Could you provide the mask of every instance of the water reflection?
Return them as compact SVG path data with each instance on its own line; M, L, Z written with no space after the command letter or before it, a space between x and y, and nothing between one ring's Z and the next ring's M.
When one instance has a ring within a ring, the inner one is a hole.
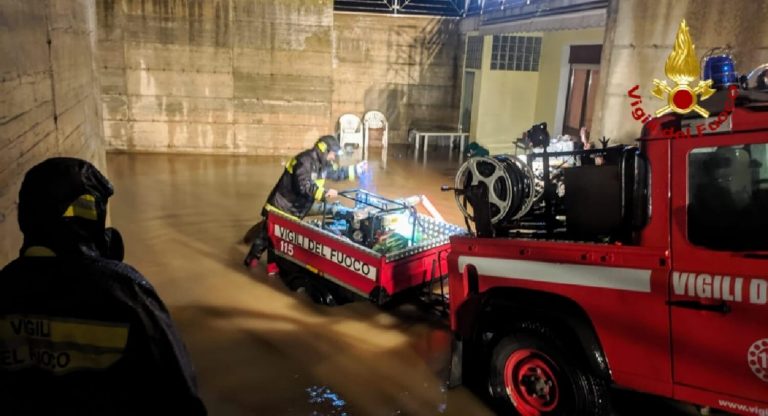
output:
M306 389L309 396L309 402L322 410L314 410L312 413L313 416L328 416L332 415L345 416L349 415L344 409L346 402L330 389L324 386L312 386ZM330 407L330 410L322 409Z

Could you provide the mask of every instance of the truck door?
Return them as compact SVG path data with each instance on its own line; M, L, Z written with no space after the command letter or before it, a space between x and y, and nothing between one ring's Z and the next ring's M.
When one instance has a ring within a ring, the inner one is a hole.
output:
M669 285L673 358L673 373L676 395L711 394L707 397L728 397L763 402L768 400L768 143L768 132L759 132L698 137L672 141L672 211L671 215L672 269Z

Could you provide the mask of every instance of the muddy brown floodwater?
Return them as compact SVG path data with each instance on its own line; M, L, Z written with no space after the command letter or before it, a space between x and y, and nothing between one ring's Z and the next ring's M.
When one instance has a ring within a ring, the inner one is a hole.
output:
M259 217L261 207L288 158L164 155L111 154L108 160L108 171L117 191L110 203L111 221L125 235L126 259L150 280L169 307L193 358L203 397L212 415L358 415L429 414L488 415L493 413L464 388L446 392L441 383L450 353L450 337L443 321L416 312L406 317L407 309L395 315L364 301L333 308L318 306L284 288L279 281L266 276L262 267L248 272L241 262L248 248L237 241ZM391 148L386 171L380 159L371 160L369 176L360 182L361 187L393 197L426 193L449 222L458 223L461 218L450 194L439 192L439 185L451 183L458 162L422 165L402 159ZM353 182L336 183L338 190L357 187Z
M108 158L108 175L117 190L110 203L111 223L122 231L126 245L126 262L134 266L150 280L168 306L182 334L197 370L201 392L211 415L490 415L494 412L464 387L448 391L442 387L450 355L450 335L443 320L405 307L389 312L364 301L333 308L319 306L284 288L280 281L266 276L263 267L248 272L241 262L248 248L238 242L246 230L259 219L260 208L282 170L287 157L257 157L178 155L112 154ZM371 174L360 183L360 187L394 198L425 193L449 222L464 224L451 193L440 193L440 184L451 184L459 162L437 154L426 165L415 162L405 149L390 147L386 163L375 153L370 162ZM350 181L336 184L339 190L358 187ZM663 407L662 414L672 414L672 407Z

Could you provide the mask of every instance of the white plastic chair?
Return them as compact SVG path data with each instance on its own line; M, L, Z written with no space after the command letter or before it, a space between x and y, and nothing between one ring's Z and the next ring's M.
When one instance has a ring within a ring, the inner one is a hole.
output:
M369 129L383 129L382 143L382 147L386 148L388 141L388 124L386 118L383 113L376 111L369 111L364 115L363 122L365 134L366 147L369 142Z
M364 140L364 135L363 126L360 119L357 115L348 113L343 115L339 118L339 141L342 148L345 148L346 145L353 145L356 147L362 147Z

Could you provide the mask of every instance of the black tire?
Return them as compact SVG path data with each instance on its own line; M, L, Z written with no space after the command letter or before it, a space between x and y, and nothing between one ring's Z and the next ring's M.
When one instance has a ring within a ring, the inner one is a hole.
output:
M550 328L539 322L529 321L516 326L510 333L498 342L492 352L488 379L490 392L505 413L518 414L522 416L552 416L556 415L579 416L601 416L610 414L607 385L604 380L589 373L586 368L581 350L575 343L566 348L564 340Z
M304 271L303 269L294 263L276 255L270 250L269 253L268 262L273 262L277 265L279 276L285 286L291 288L291 283L296 277L301 277Z
M280 279L286 287L295 292L300 292L310 298L313 302L327 306L339 306L350 302L354 300L352 295L339 286L315 274L296 264L277 255L273 255L273 260L278 266Z
M291 282L290 288L297 293L303 294L311 299L315 303L327 306L337 306L338 304L335 296L327 287L315 279L319 279L320 278L314 277L303 276L294 278Z

